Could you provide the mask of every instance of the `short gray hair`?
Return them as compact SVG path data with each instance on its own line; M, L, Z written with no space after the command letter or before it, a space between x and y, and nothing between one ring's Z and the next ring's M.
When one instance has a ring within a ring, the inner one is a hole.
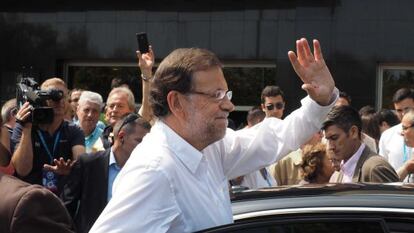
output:
M104 106L102 96L98 93L90 91L83 91L80 97L78 102L79 106L87 102L92 102L90 103L98 104L100 108L101 111L103 107Z

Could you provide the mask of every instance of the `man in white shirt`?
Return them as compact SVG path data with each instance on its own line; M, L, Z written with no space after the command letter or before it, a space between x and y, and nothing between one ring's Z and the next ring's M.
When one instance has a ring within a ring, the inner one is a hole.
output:
M279 159L293 148L297 148L314 133L320 129L321 123L337 98L338 92L334 87L334 81L323 59L319 42L314 40L314 57L305 38L297 41L297 55L290 50L289 58L296 72L304 83L302 87L311 96L302 100L302 107L294 112L283 121L275 118L268 118L258 125L240 134L227 128L227 117L234 107L231 101L232 93L228 89L219 60L211 51L196 48L175 50L162 61L156 72L152 86L150 99L154 115L158 118L151 131L136 148L115 181L112 198L92 228L90 232L191 232L233 222L228 187L228 180L259 169Z
M399 170L407 161L411 159L412 155L412 148L406 145L402 136L401 135L401 129L402 127L400 123L384 131L381 136L379 143L379 154L385 158L392 165L395 170ZM397 113L398 118L401 120L403 116L404 111L411 108L414 108L414 89L408 88L401 88L394 93L393 99L394 107ZM413 181L411 180L405 180L408 181Z
M325 137L327 141L327 147L331 154L331 158L341 161L341 167L339 172L335 172L331 177L330 182L346 183L355 182L374 182L378 183L395 182L399 180L398 176L394 170L385 159L371 151L363 142L362 144L361 136L362 122L358 112L350 106L336 106L328 115L321 128L325 131Z

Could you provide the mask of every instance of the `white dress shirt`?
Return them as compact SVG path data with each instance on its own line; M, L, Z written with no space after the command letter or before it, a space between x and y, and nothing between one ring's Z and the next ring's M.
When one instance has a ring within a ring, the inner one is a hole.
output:
M321 123L333 105L322 107L308 97L302 100L302 107L294 112L283 121L275 118L269 118L247 132L240 134L232 130L228 129L224 138L210 145L200 152L192 146L161 121L157 121L151 130L134 150L129 159L114 182L113 197L95 223L90 232L94 233L129 232L180 232L191 232L233 222L228 186L228 180L259 169L278 160L292 150L297 148L307 140L321 127ZM335 89L336 99L339 92Z
M381 136L379 143L379 154L385 158L391 165L396 171L400 169L404 164L404 163L412 158L412 148L405 145L404 139L401 133L402 128L401 123L394 126L384 131ZM406 181L410 182L407 178Z

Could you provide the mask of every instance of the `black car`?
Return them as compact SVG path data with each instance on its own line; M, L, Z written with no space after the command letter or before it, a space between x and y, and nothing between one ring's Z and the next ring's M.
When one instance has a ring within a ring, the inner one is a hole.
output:
M345 233L409 232L414 232L414 184L326 184L322 185L285 186L251 191L245 191L234 194L232 202L235 223L204 230L205 232L275 233Z

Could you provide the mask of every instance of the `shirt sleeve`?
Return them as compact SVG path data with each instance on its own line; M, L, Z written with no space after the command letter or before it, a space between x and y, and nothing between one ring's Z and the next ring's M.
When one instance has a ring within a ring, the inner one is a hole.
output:
M181 213L172 190L172 186L163 172L154 170L150 168L141 167L128 171L128 176L122 177L123 173L119 174L114 183L113 196L111 200L105 208L91 229L90 233L104 233L127 232L155 232L160 233L167 232L170 227ZM136 220L131 222L131 218ZM117 181L122 180L122 182ZM136 208L138 206L141 208Z
M71 145L72 147L78 145L80 145L84 146L85 144L85 138L83 132L78 126L74 125L70 125L71 129L69 132L70 132L71 140L70 139Z
M390 128L383 132L380 138L378 146L378 154L382 156L388 161L388 152L386 148L387 143L389 142L389 138L391 133L391 130L394 128Z
M22 134L23 126L19 123L16 122L14 129L13 127L13 132L10 139L10 146L11 154L13 154L15 150L17 145L20 141Z
M321 128L322 123L326 116L333 106L336 101L334 101L328 106L320 106L309 97L305 97L301 102L303 106L293 112L283 120L275 118L267 118L261 123L250 129L240 132L228 130L219 151L225 152L221 154L224 175L229 179L250 173L261 168L269 165L279 160L292 151L297 149ZM334 100L338 99L338 91L335 87L334 94Z

